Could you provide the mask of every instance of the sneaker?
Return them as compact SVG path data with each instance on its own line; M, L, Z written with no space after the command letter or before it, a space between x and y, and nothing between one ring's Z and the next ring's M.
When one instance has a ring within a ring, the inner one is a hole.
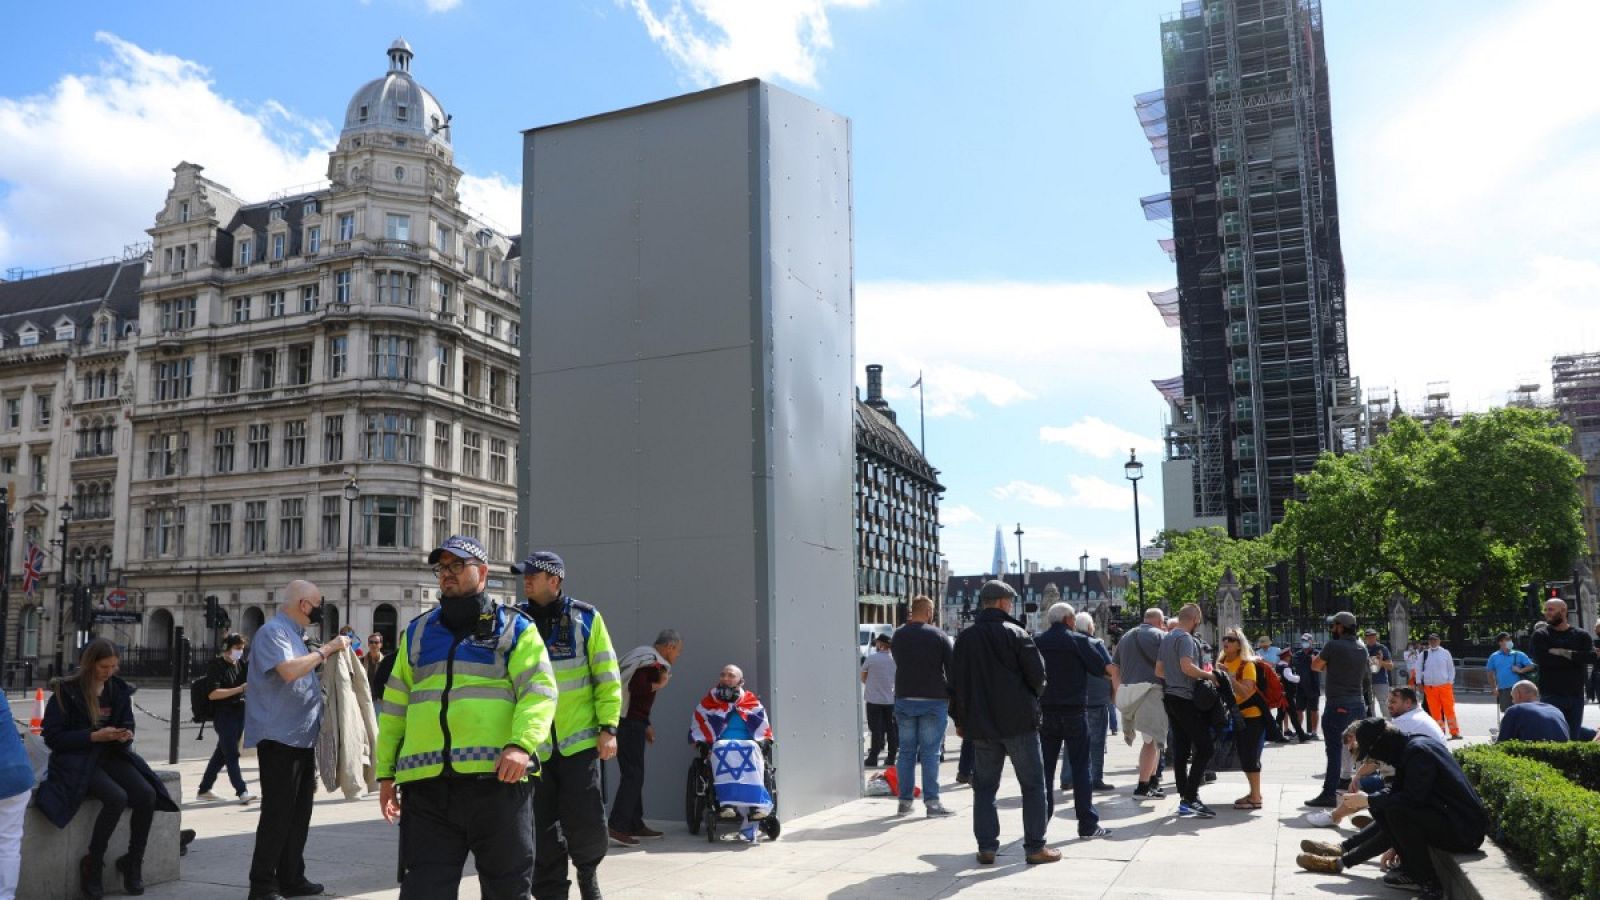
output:
M257 795L247 790L237 794L238 802L242 805L248 805L259 799Z
M627 833L612 828L608 828L608 832L610 840L615 843L624 846L637 846L639 843L639 839Z
M1187 804L1196 817L1208 819L1215 818L1216 813L1203 803L1198 800L1192 800Z
M1104 827L1097 827L1095 831L1088 834L1079 835L1079 840L1089 840L1108 837L1112 833L1111 830Z
M212 790L204 790L197 793L197 801L204 801L211 802L220 801L223 799Z
M1298 854L1295 861L1301 868L1311 872L1315 872L1327 874L1340 874L1343 870L1343 865L1339 857L1332 857L1310 854Z
M1196 816L1196 812L1192 808L1187 802L1180 802L1177 811L1177 816L1181 818L1187 818Z
M1372 816L1365 814L1356 814L1351 820L1353 826L1359 829L1363 829L1371 825L1373 821Z
M899 799L898 802L896 816L903 816L911 814L914 809L914 799Z
M640 827L629 832L633 837L641 839L658 839L664 836L663 832L651 829L647 827Z
M1330 809L1337 807L1338 803L1337 799L1333 793L1322 793L1302 805L1308 807Z
M1412 891L1421 891L1424 887L1412 878L1402 869L1397 868L1385 874L1382 880L1385 885L1393 889Z
M942 804L936 802L927 805L925 810L927 818L946 817L955 815L955 812L943 806Z
M1150 790L1149 782L1140 782L1132 792L1133 797L1140 800L1147 799L1153 799Z
M1334 857L1341 857L1343 853L1342 846L1338 843L1323 841L1315 841L1307 839L1302 841L1300 846L1303 853L1312 855Z
M1459 733L1455 733L1449 736L1449 741L1458 741L1463 739L1463 736Z
M1203 776L1203 783L1208 784L1216 782L1217 778L1217 773L1210 771L1206 771Z
M1304 821L1314 827L1321 828L1331 828L1335 826L1331 813L1318 809L1304 815Z

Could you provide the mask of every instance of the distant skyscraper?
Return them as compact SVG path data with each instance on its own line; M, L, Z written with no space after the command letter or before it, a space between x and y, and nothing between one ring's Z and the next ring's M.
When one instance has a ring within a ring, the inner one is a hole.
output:
M1003 578L1008 570L1006 550L1001 528L997 525L995 535L995 547L991 573L997 578Z
M1284 501L1294 495L1294 476L1308 472L1321 452L1352 450L1359 438L1360 398L1348 364L1344 273L1340 248L1328 77L1319 0L1187 0L1179 15L1161 23L1165 89L1140 96L1135 106L1160 164L1170 175L1170 194L1144 198L1147 218L1171 217L1173 239L1161 242L1177 264L1177 289L1152 296L1167 322L1181 330L1182 377L1159 385L1172 404L1167 469L1177 476L1167 497L1169 527L1224 523L1235 536L1259 536L1282 516Z

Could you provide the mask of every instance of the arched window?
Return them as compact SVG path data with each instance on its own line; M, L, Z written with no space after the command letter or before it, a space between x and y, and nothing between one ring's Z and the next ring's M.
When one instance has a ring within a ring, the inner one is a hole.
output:
M85 579L84 560L84 556L82 548L76 548L72 551L71 560L71 569L73 577L75 583L83 583Z
M150 612L147 622L144 627L145 633L144 646L152 651L163 652L170 648L173 628L173 616L167 609L156 609Z
M30 605L23 610L20 627L20 635L21 657L38 657L39 647L41 621L40 607Z
M264 614L260 607L254 606L249 606L242 612L240 633L248 639L252 639L257 630L264 624Z
M391 604L379 604L374 610L372 631L383 635L385 648L390 652L394 651L397 646L397 611Z

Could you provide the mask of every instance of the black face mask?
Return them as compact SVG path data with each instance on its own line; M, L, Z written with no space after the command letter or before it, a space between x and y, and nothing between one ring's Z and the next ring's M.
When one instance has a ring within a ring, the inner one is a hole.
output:
M480 611L477 594L455 597L441 597L441 618L446 626L452 631L463 631L474 626L478 618Z
M742 690L738 687L734 687L719 685L713 689L713 694L715 698L721 701L729 703L735 702L739 697Z
M308 614L308 623L313 625L320 624L323 620L323 605L316 605Z

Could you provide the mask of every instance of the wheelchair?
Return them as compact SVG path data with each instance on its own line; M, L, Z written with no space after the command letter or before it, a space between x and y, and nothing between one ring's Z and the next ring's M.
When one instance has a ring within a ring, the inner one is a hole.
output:
M720 831L725 832L740 822L741 817L734 808L721 806L717 801L709 745L702 741L696 741L697 756L691 761L687 774L685 817L689 832L695 836L705 831L708 842L716 842ZM763 761L763 782L772 799L772 810L764 815L758 814L751 817L767 840L775 840L781 835L781 824L778 814L779 794L776 781L777 771L772 758L772 741L761 741Z

